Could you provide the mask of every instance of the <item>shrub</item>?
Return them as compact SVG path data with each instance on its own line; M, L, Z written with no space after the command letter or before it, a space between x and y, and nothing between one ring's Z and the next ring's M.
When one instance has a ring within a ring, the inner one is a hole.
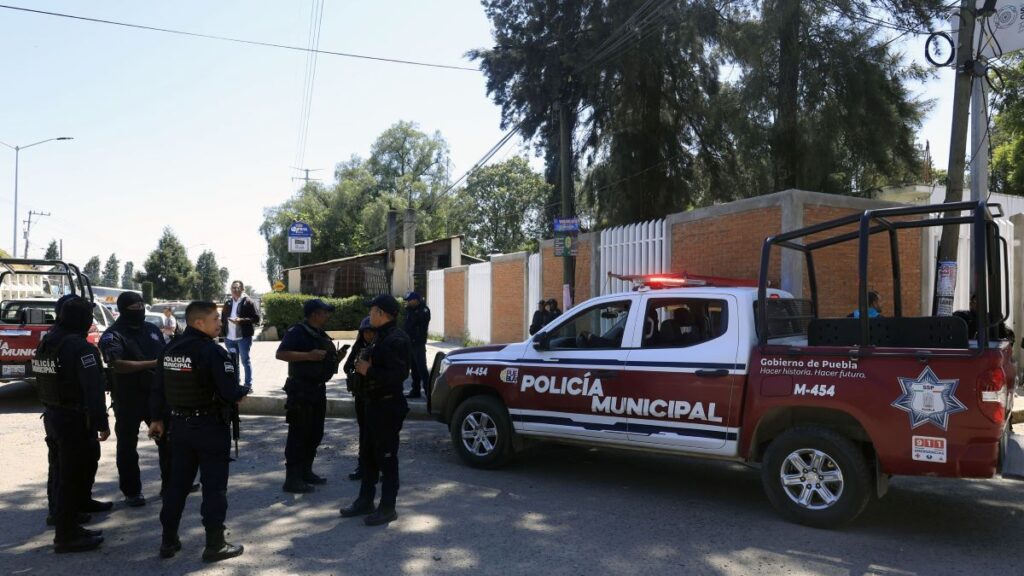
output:
M303 320L303 306L306 301L317 296L285 293L264 294L262 300L265 316L263 322L264 326L273 326L277 328L279 334L283 334L288 327ZM336 310L331 316L326 327L327 331L346 331L357 330L360 322L368 315L369 311L367 304L370 298L363 296L354 296L345 298L318 297L328 304L335 306ZM404 321L404 305L400 298L399 302L403 308L397 323L401 326Z
M152 305L154 298L154 283L146 281L142 283L142 287L143 299L146 304Z

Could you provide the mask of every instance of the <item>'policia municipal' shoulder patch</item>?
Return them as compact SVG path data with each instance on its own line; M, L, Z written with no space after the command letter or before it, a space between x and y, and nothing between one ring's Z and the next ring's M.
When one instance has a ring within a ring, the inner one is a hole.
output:
M96 359L94 355L90 353L90 354L86 355L81 358L81 362L84 368L90 368L96 366Z
M224 369L225 373L229 373L233 374L235 371L233 363L229 362L225 362L224 365Z

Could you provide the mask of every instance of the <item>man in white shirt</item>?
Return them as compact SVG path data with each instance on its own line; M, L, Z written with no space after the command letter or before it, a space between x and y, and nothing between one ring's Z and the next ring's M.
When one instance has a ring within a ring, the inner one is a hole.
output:
M227 349L239 355L245 375L244 386L251 387L252 383L252 371L250 359L250 353L255 327L260 321L259 312L255 304L244 292L244 284L236 279L231 286L231 297L224 305L221 313L222 329Z
M169 342L177 332L177 323L175 317L174 318L172 308L168 306L164 308L161 329L165 342Z

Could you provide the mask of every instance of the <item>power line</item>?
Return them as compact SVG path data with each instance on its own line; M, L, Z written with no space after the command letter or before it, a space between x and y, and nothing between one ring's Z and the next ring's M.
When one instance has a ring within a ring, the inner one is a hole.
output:
M300 118L299 144L297 151L297 159L296 164L300 166L304 165L306 147L308 140L309 123L318 62L318 54L323 18L324 0L313 0L311 11L311 23L309 43L310 50L307 54L306 81L303 99L303 112Z
M170 34L258 46L304 52L314 52L320 54L398 64L454 70L481 72L478 68L424 62L344 52L323 50L313 50L306 48L281 44L185 31L88 17L0 4L0 9L5 9L95 23Z

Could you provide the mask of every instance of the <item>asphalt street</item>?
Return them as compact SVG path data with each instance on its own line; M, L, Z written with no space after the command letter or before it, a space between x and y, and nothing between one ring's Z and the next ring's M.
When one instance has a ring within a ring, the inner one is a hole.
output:
M21 405L0 408L0 574L504 574L704 574L727 575L768 574L882 575L1019 574L1024 563L1024 485L999 480L965 481L919 478L896 478L888 495L848 528L829 532L782 522L763 496L757 471L734 464L550 444L534 445L502 471L481 471L464 466L453 452L444 426L430 421L407 422L402 434L402 490L399 500L400 520L385 528L367 528L358 520L340 518L336 510L355 496L357 486L341 477L354 466L355 426L351 420L331 419L317 468L331 482L313 495L295 496L282 493L284 420L276 417L245 417L240 458L233 466L229 489L228 539L246 546L245 556L211 566L199 562L203 541L198 496L190 497L182 527L183 551L173 560L159 560L158 497L143 509L126 509L121 502L89 527L104 529L107 541L98 552L57 556L51 550L52 532L44 527L46 462L42 428L36 407ZM96 497L117 499L112 437L104 446ZM145 493L154 496L158 488L154 446L143 441Z

